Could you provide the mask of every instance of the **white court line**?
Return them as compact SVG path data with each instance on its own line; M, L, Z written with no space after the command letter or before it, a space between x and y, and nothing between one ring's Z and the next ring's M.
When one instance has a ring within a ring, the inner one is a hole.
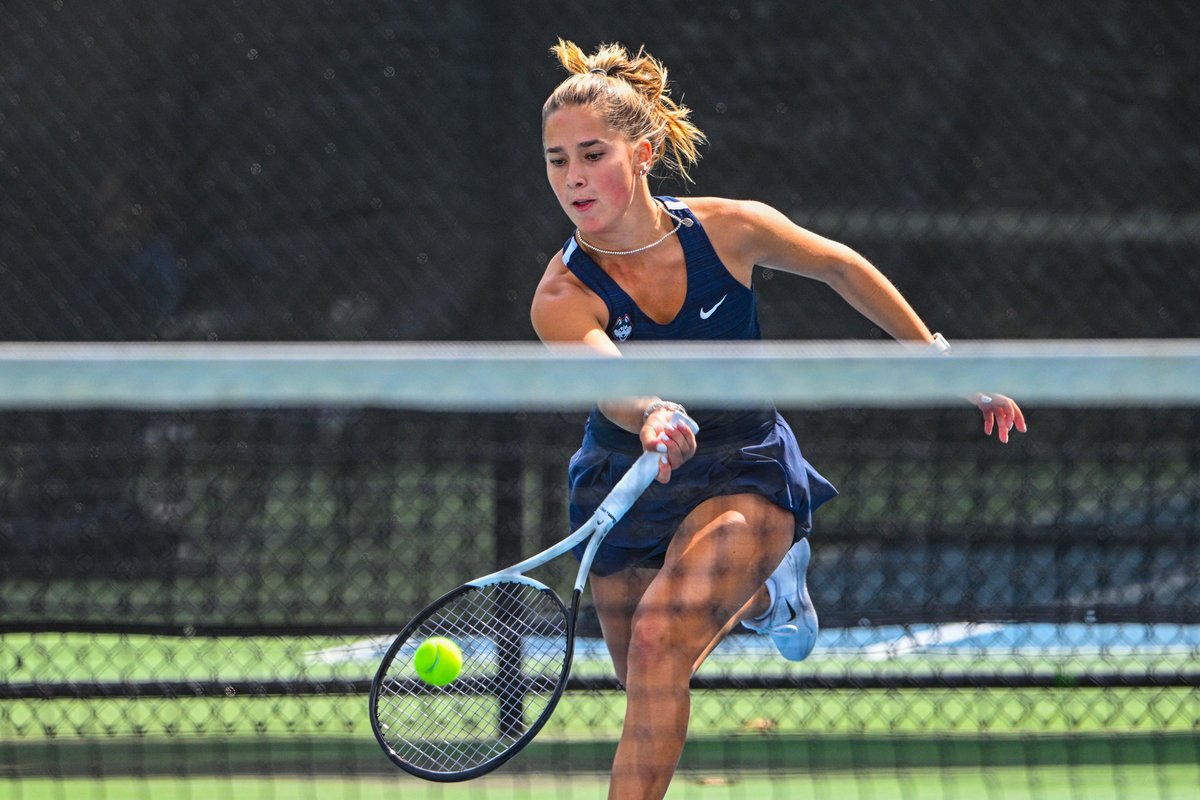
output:
M331 664L358 663L380 659L393 638L389 636L357 641L347 645L332 647L314 651L309 651L304 654L309 661L317 663Z
M976 636L1000 632L1004 626L996 623L947 623L910 633L898 639L888 642L881 642L864 647L861 652L869 660L881 660L893 658L931 646L949 644Z

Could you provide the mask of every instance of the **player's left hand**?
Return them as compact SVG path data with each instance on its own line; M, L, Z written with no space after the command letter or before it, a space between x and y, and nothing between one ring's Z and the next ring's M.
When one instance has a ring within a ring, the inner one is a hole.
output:
M985 435L990 436L994 428L1002 445L1008 443L1010 431L1014 428L1024 434L1027 430L1025 419L1021 410L1015 401L1008 397L997 393L978 393L970 399L981 411L983 418L983 427Z

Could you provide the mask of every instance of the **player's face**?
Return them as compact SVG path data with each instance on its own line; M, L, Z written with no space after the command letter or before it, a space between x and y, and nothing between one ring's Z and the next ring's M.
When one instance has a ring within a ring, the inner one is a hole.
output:
M574 224L583 232L604 230L622 217L631 205L640 167L635 165L636 148L621 133L610 127L592 109L581 106L564 106L549 116L544 126L544 152L548 180L562 208Z

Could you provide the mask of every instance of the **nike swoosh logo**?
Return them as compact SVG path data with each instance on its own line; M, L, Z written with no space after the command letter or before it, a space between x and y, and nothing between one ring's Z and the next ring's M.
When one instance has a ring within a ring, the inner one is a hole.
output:
M795 620L797 616L796 610L789 600L785 600L785 604L791 616L788 621L789 623Z
M721 299L713 306L708 310L701 308L699 313L701 320L707 320L724 301L727 297L727 295L723 295Z

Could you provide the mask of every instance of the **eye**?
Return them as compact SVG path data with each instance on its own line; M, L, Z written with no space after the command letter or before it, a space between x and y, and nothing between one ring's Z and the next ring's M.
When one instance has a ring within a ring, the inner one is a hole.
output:
M556 167L561 166L565 163L565 159L561 158L549 158L548 161L549 164Z
M592 152L586 154L585 158L591 161L595 161L600 159L604 154L603 152Z

